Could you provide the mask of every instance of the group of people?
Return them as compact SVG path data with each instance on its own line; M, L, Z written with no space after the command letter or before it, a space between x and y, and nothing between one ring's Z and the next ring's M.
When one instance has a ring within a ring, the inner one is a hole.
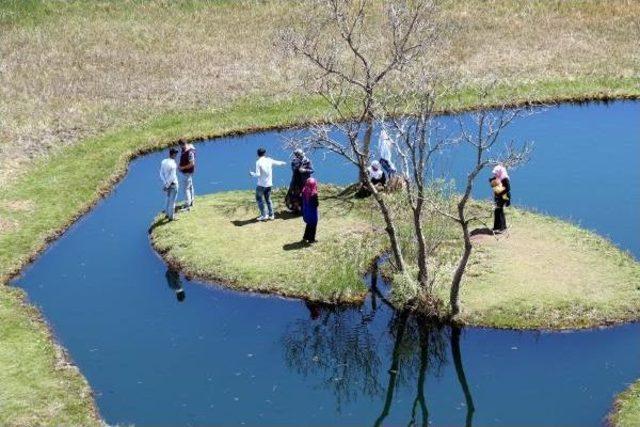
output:
M180 185L178 179L178 170L180 171L185 197L185 202L181 208L185 210L190 210L193 205L195 195L193 181L193 175L195 171L195 147L181 138L178 142L180 149L180 154L179 163L176 163L176 158L179 153L179 151L173 147L169 149L169 156L161 162L160 173L160 178L163 186L163 190L166 194L166 204L164 212L169 220L174 220L176 209L176 202Z
M174 221L176 210L190 210L193 205L195 193L193 182L193 175L195 171L195 147L184 140L179 140L180 151L173 147L169 149L168 157L162 160L160 168L160 177L166 197L166 202L164 210L167 220ZM318 220L318 188L317 181L310 177L314 170L311 162L302 150L298 149L293 152L293 159L291 163L292 175L290 186L285 199L285 203L290 211L301 214L306 225L303 240L308 243L316 243L316 232ZM262 222L275 219L273 204L271 197L273 182L273 166L283 166L285 162L273 159L267 156L265 148L258 148L257 153L258 158L255 165L255 170L250 171L250 175L257 178L255 197L260 214L256 221ZM180 172L182 185L184 189L185 203L177 209L176 204L180 186L177 172Z
M312 163L302 150L295 149L291 163L292 177L285 199L286 206L292 213L301 214L306 225L302 241L309 243L316 243L316 234L319 217L318 212L319 203L317 181L310 176L315 172ZM166 197L165 215L169 221L175 220L176 204L179 189L178 170L182 178L181 182L184 188L185 202L179 209L188 211L193 206L194 194L193 175L195 171L195 147L184 140L179 140L180 151L170 147L168 157L161 162L160 175ZM255 194L259 215L256 220L261 222L275 219L273 204L271 197L273 182L273 166L285 166L286 162L273 159L267 156L265 148L258 148L255 170L250 171L250 175L257 179ZM493 232L503 233L507 228L503 207L510 206L511 200L510 181L506 168L502 165L498 165L493 168L490 183L493 190L495 203ZM372 185L384 187L398 174L391 159L393 142L383 128L380 136L379 149L380 159L372 162L367 171ZM179 154L179 161L175 162Z

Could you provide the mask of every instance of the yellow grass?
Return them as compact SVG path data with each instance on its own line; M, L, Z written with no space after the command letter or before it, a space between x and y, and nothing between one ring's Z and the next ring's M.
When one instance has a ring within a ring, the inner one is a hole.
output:
M222 108L243 97L287 98L305 93L301 82L307 66L295 58L281 55L275 47L276 30L292 20L292 3L286 1L174 2L76 1L47 0L26 2L8 1L0 2L0 116L0 183L5 183L20 170L19 165L56 147L73 143L116 127L143 122L158 115L178 111L199 111ZM563 97L562 87L583 82L578 93L567 92L571 97L603 94L640 93L640 50L633 35L639 32L640 3L636 1L558 1L474 0L443 2L443 11L453 29L449 48L441 62L453 84L464 80L469 84L494 78L505 84L537 86L558 85L557 97ZM615 92L613 85L624 83L622 92Z

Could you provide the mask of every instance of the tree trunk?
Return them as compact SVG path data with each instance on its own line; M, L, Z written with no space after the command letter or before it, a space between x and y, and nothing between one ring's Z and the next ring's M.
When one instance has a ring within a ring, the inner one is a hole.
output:
M414 228L416 236L418 253L417 255L418 275L418 284L423 290L430 291L429 287L428 278L427 251L426 244L422 228L422 203L419 199L416 209L413 209Z
M367 185L382 212L385 223L385 230L389 237L392 252L397 270L402 273L404 273L406 269L401 247L397 234L397 231L390 212L382 196L367 178Z
M472 246L467 223L463 222L461 225L463 231L464 243L464 250L457 267L453 276L450 294L450 300L451 316L457 315L460 311L459 294L462 278L472 250Z
M387 391L385 401L382 412L376 420L374 424L375 427L381 426L384 420L388 415L390 411L396 386L399 367L401 347L407 323L409 316L409 312L406 310L399 314L399 320L395 343L393 349L391 366L389 370L389 379L387 387Z
M452 327L451 334L451 350L452 356L458 379L464 394L467 408L466 425L468 427L472 426L473 415L475 411L475 408L469 385L467 381L463 366L460 345L460 339L461 331L459 327Z

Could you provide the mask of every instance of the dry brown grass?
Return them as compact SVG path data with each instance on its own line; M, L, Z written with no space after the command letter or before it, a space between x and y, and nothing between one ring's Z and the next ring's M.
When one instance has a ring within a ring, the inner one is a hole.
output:
M287 97L302 94L301 77L305 68L296 60L279 56L274 45L276 29L290 22L292 3L283 1L261 2L250 1L206 3L200 2L70 2L47 0L41 3L10 8L4 3L0 4L0 165L0 184L6 184L24 162L47 153L54 147L70 144L112 128L143 122L154 116L175 111L203 110L220 108L242 97ZM449 51L444 60L452 80L466 79L472 81L494 78L514 84L588 78L636 78L640 76L640 48L634 36L639 30L640 1L550 1L480 0L445 2L445 15L454 27Z

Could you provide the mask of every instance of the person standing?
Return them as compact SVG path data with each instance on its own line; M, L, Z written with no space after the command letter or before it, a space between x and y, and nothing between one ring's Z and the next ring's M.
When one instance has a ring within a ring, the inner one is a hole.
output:
M170 221L174 220L175 212L175 208L178 190L177 165L175 159L178 153L178 150L174 148L170 148L168 158L166 158L161 162L160 171L160 176L163 186L163 190L166 194L166 199L165 214Z
M507 228L506 219L504 213L504 206L510 206L511 202L510 179L506 169L503 165L498 165L493 168L492 172L493 176L489 179L491 184L498 187L498 191L494 191L494 200L495 204L494 213L494 220L493 231L497 233L503 233Z
M316 234L319 217L318 212L319 203L318 196L317 182L313 177L306 180L302 193L302 207L303 219L306 224L303 241L309 243L316 243Z
M391 179L395 175L396 171L395 166L392 161L392 156L393 140L389 136L386 130L382 129L378 142L379 156L380 157L379 162L386 175Z
M256 201L261 215L257 219L258 221L273 220L274 216L273 206L271 198L271 190L273 183L273 176L272 167L285 165L285 162L272 159L266 156L266 150L263 148L258 148L257 153L258 159L255 166L255 171L250 171L250 175L257 178L256 197ZM265 203L267 208L265 211Z
M289 210L296 213L300 213L302 204L301 192L306 181L314 171L311 161L305 155L301 149L295 149L291 164L292 176L288 192L285 198L285 204Z
M185 202L183 206L184 209L189 210L193 205L195 193L194 194L193 176L195 169L195 148L192 144L188 143L184 139L180 139L179 144L181 148L181 152L179 164L179 168L182 174L183 180L183 184L185 195Z

